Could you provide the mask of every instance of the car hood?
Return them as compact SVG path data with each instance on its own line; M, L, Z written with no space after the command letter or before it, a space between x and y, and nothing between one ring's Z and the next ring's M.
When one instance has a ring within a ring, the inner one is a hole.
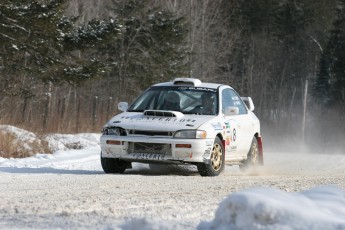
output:
M184 115L180 112L178 117L153 116L148 116L143 113L131 112L124 112L114 117L108 122L106 126L114 126L121 127L125 129L140 130L145 130L174 131L182 129L196 129L200 126L208 121L212 120L216 116L204 115L205 116L199 115Z

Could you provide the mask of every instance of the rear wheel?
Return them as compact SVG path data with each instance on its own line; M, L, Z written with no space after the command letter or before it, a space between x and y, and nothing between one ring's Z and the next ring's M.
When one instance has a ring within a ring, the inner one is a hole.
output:
M212 150L209 164L201 163L200 162L197 166L198 171L201 176L218 176L220 173L224 168L224 162L225 164L224 157L225 157L224 153L224 149L223 145L221 141L218 137L216 137L214 143Z
M129 167L130 163L131 162L124 161L117 158L106 158L101 156L101 164L103 169L105 173L124 173L127 168Z
M247 155L247 159L241 163L243 164L241 165L239 165L239 166L241 170L245 170L251 167L259 165L259 152L258 143L256 138L254 135L251 145L251 147Z

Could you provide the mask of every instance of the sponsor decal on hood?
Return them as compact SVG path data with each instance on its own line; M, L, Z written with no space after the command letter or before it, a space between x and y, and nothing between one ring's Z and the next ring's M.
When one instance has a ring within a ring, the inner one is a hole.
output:
M185 115L181 117L172 117L150 116L146 116L142 113L128 112L124 112L114 117L108 122L107 126L117 126L121 127L125 129L150 130L159 130L174 131L182 129L196 129L203 124L208 121L215 117L211 116L203 116L189 115Z

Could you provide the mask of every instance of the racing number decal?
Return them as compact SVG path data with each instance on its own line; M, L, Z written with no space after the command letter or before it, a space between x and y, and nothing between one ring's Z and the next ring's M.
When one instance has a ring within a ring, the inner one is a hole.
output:
M235 143L236 139L236 129L233 129L233 134L232 139Z

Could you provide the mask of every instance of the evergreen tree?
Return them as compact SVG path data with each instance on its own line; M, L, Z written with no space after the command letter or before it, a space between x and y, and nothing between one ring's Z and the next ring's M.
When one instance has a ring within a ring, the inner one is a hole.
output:
M60 62L58 55L62 50L61 43L62 37L61 35L64 31L64 26L57 30L57 25L64 25L60 23L60 17L57 16L61 11L66 1L62 0L52 1L47 5L40 4L35 1L30 3L27 1L17 1L5 0L0 2L0 37L1 51L0 56L1 62L1 77L0 81L5 89L7 94L20 94L26 97L32 94L29 89L30 85L34 85L38 77L47 70L47 67ZM21 80L26 83L20 84ZM65 25L70 25L67 22Z
M333 27L330 33L329 40L325 51L320 61L318 77L314 87L314 97L316 101L322 103L321 105L326 106L326 108L335 107L341 108L343 110L345 103L345 33L345 0L338 0L337 4L336 13L336 17L333 23Z
M344 44L345 38L345 0L338 0L338 3L336 11L336 18L333 25L333 29L331 32L329 44L331 51L331 70L332 78L331 76L332 94L332 100L335 105L340 106L341 110L344 111L345 103L345 42Z
M109 8L111 9L109 13L115 15L121 25L119 36L113 38L100 52L108 57L108 62L113 63L112 69L109 75L109 82L116 82L117 89L120 95L129 95L133 92L144 89L155 82L159 82L170 79L177 76L187 76L185 73L185 59L186 53L184 44L186 33L184 18L176 16L174 13L151 7L148 1L137 0L123 1L118 1L114 0Z
M75 29L75 20L65 17L63 13L66 6L67 0L52 0L45 4L38 1L33 1L29 2L25 0L14 1L8 0L3 0L0 4L0 34L1 86L7 89L7 94L28 96L32 94L30 88L35 87L36 83L41 81L50 82L59 82L63 81L76 84L102 73L107 65L100 61L101 57L82 55L90 49L94 49L103 42L103 40L112 35L116 35L118 31L116 25L116 21L112 20L105 21L97 20L92 21Z
M314 85L312 94L314 103L317 103L317 105L323 107L329 105L331 99L330 86L330 76L331 78L330 71L330 62L328 58L330 54L323 54L321 57L319 65L318 76L316 80Z
M311 13L308 7L295 1L287 1L279 4L274 11L274 19L272 32L273 38L278 49L275 55L277 55L276 66L281 67L276 69L278 78L277 91L279 98L277 102L277 106L284 113L291 109L290 104L297 105L294 109L294 114L298 113L302 111L300 102L302 101L302 96L303 94L301 84L307 77L309 73L307 58L308 51L307 51L310 38L309 38L307 33L308 27L311 22L309 17ZM296 102L291 96L293 90L297 90L295 96L297 98Z

